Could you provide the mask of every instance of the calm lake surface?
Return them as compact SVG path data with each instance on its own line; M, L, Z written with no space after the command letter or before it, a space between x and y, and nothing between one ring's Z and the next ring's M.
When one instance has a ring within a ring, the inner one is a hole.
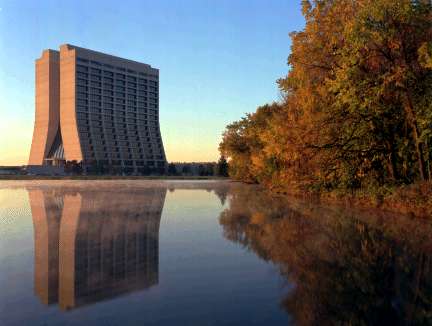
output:
M408 217L322 206L314 203L269 195L258 187L223 181L0 181L0 325L331 325L432 325L432 222Z

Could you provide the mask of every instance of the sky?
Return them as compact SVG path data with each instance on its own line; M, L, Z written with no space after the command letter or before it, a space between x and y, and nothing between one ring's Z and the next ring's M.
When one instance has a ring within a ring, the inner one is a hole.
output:
M290 51L289 33L303 29L304 20L301 15L300 0L125 0L121 1L95 0L0 0L0 165L19 165L27 163L33 130L34 118L34 62L46 48L58 49L61 44L67 43L149 64L160 70L160 128L167 158L169 162L215 161L219 158L218 145L226 125L255 110L257 106L279 100L280 96L276 81L288 73L287 59Z

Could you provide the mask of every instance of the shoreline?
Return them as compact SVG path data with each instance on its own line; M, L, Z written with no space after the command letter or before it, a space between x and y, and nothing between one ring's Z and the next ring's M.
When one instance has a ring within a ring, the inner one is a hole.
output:
M127 189L131 191L144 188L165 188L170 189L172 188L191 189L201 188L210 190L215 188L224 187L234 182L229 179L181 179L177 178L167 179L66 179L16 179L0 180L0 189L14 188L41 189L70 190L76 187L84 187L86 190L95 191L109 188L114 189Z
M228 177L206 176L125 176L103 175L87 175L65 176L55 176L33 175L0 175L0 181L26 180L30 181L31 180L232 180Z
M18 175L0 175L0 186L3 187L7 181L13 182L18 181L108 181L116 182L133 181L165 181L180 182L207 181L211 182L216 181L221 181L254 185L277 196L282 196L286 198L293 197L304 200L327 205L337 206L350 209L356 209L368 211L375 214L379 212L405 215L417 218L432 219L432 182L425 182L391 188L392 189L379 189L374 192L368 192L362 189L352 193L346 193L335 191L318 193L320 192L303 191L288 189L272 189L261 184L252 184L226 177L204 176L110 176L106 175L76 176L40 176Z
M326 192L314 192L306 191L302 193L298 191L282 190L268 190L280 195L296 197L328 205L334 205L350 209L356 209L369 211L375 213L379 212L406 215L415 218L432 219L432 182L422 182L413 184L396 187L389 189L377 189L375 193L364 190L359 190L352 193L345 193L336 191Z

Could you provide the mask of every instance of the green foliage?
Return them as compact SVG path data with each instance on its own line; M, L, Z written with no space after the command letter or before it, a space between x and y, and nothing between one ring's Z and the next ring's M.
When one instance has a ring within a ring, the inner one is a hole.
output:
M188 165L184 165L181 172L182 172L183 175L188 175L192 173L191 167Z
M422 0L369 0L347 1L316 0L303 2L303 11L306 21L304 30L291 34L292 47L288 62L291 68L287 76L277 81L285 99L280 103L259 107L256 112L228 125L219 148L222 154L230 158L230 175L236 179L267 184L273 187L295 186L330 189L335 188L350 189L406 183L431 179L432 168L432 3Z
M174 163L169 163L168 166L168 172L167 170L168 175L170 175L174 176L178 174L176 167Z
M76 175L81 175L83 171L82 164L80 161L79 163L75 160L71 161L66 161L65 164L64 168L65 172L71 174Z
M432 42L426 42L418 49L419 60L422 66L429 69L432 69Z
M228 172L229 166L227 161L225 157L222 155L217 163L215 173L217 176L228 177Z

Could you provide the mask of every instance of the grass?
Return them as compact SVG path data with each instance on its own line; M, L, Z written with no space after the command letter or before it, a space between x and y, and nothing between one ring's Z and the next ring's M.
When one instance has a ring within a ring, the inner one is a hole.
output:
M327 191L306 189L300 186L296 186L273 188L268 188L273 192L306 199L308 200L321 202L332 205L340 205L350 207L379 210L400 214L404 214L424 218L432 219L432 181L424 181L415 183L408 185L373 187L360 189L356 190L338 189Z
M428 218L432 218L432 181L426 181L424 182L419 182L409 185L405 185L394 187L385 187L374 189L364 190L360 190L350 193L338 191L334 191L325 193L318 194L321 201L334 203L338 202L348 206L355 206L367 208L375 208L396 213L406 214L419 217Z
M87 175L65 176L53 176L31 175L0 175L0 180L225 180L229 179L224 177L210 176L125 176L103 175Z

